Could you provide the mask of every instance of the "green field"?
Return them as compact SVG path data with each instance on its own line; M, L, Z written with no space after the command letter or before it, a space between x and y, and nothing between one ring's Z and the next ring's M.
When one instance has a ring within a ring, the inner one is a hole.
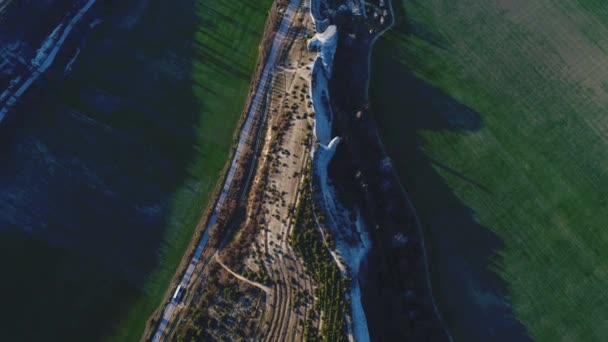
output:
M253 1L249 0L221 1L197 0L195 4L195 28L184 28L184 33L195 36L179 37L166 37L169 46L173 40L188 42L194 46L190 60L190 75L185 76L190 85L188 94L172 94L170 89L164 90L170 93L160 100L167 113L180 110L189 111L197 118L195 125L196 134L195 147L196 154L191 158L187 177L175 193L172 201L166 237L167 244L159 267L146 286L146 296L137 301L118 330L121 341L136 341L143 331L144 322L158 305L181 259L204 209L208 205L209 196L228 158L234 132L248 93L253 70L258 56L258 50L267 16L272 0ZM180 153L179 145L165 128L159 126L159 149L179 148L168 153ZM159 73L154 68L159 67L169 74L173 73L171 61L166 65L151 66L150 73ZM154 8L151 13L162 13L162 9ZM155 22L156 18L150 18L150 24ZM162 140L163 132L169 136ZM155 99L150 99L153 107ZM186 101L180 103L186 95ZM175 20L181 20L178 15ZM162 50L158 53L168 53Z
M248 92L271 0L241 0L223 1L201 0L111 1L101 6L98 15L105 20L86 37L72 71L64 81L61 68L34 98L33 103L15 115L15 122L2 136L1 152L4 166L0 173L3 194L0 215L0 257L5 274L0 289L6 296L0 318L3 336L7 340L90 341L105 339L116 341L138 341L147 319L158 306L185 251L229 156L233 135Z
M371 98L384 142L421 217L429 250L433 290L440 310L452 334L459 341L512 341L530 337L539 341L599 341L608 339L608 248L608 205L608 4L599 0L512 0L428 0L424 1L394 0L397 23L376 45L373 56Z

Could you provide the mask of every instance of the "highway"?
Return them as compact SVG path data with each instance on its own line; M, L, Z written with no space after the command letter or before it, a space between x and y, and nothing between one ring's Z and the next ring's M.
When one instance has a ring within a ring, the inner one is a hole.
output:
M229 168L226 175L222 189L207 223L203 234L192 257L190 262L178 285L187 292L194 271L199 262L203 251L208 241L211 228L215 225L220 211L225 202L228 192L231 187L234 176L239 165L239 161L245 148L246 148L251 134L251 129L256 118L261 112L259 109L263 103L265 96L267 86L272 81L272 77L279 53L288 31L293 21L294 15L300 4L301 0L290 0L280 24L279 28L273 39L272 45L256 88L239 135L238 143ZM161 321L156 330L152 338L153 342L162 341L165 331L179 302L179 298L177 299L172 298L165 308L162 315Z

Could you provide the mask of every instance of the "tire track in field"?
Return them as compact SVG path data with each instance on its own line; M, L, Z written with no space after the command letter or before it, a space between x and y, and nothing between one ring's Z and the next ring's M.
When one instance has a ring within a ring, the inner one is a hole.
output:
M286 296L286 292L284 288L286 281L284 273L280 269L279 274L279 280L275 286L275 291L276 295L274 304L274 308L275 312L269 328L270 330L265 340L271 342L278 341L278 336L279 332L277 331L281 326L284 319L286 302L285 298Z

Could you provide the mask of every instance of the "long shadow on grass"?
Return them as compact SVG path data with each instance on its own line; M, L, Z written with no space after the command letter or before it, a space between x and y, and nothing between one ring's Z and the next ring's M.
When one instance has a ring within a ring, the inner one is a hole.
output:
M196 0L147 0L109 1L101 2L88 22L101 17L105 22L88 33L85 40L72 42L64 49L71 52L58 59L54 68L0 128L0 267L3 271L0 290L4 295L0 323L4 340L93 341L121 333L119 340L138 341L146 320L165 290L166 284L191 237L192 230L200 217L206 192L211 189L224 162L238 113L210 113L200 95L212 92L212 81L203 71L192 69L195 62L211 64L227 79L249 78L241 63L225 64L233 57L225 46L209 46L197 40L201 35L222 34L222 24L201 33ZM201 136L201 122L218 124L228 135ZM81 51L72 73L64 80L63 68L78 46ZM121 331L115 329L127 316L132 322ZM30 13L12 13L24 19ZM137 302L136 312L130 311ZM216 94L205 99L220 97Z
M460 103L449 95L414 75L390 42L406 42L410 34L426 39L422 28L414 29L416 25L408 22L404 13L396 13L399 22L386 37L379 40L374 51L371 88L372 109L376 118L387 151L392 158L404 185L416 207L424 228L429 255L434 295L440 311L454 337L462 341L530 341L526 328L517 319L511 306L506 283L496 271L500 267L501 259L499 255L504 248L502 240L487 227L482 226L475 218L475 213L459 199L438 171L452 174L486 195L491 195L492 190L458 170L454 170L429 156L425 151L420 133L431 131L451 131L465 134L483 129L480 114ZM429 43L442 45L434 37ZM403 7L396 4L395 9Z

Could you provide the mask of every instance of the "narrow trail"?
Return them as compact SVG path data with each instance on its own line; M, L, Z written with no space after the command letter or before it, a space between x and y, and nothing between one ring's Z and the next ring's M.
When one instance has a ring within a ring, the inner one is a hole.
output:
M277 306L278 311L277 320L275 320L274 324L271 324L271 334L268 335L267 341L271 342L274 341L279 341L284 324L285 326L285 322L288 306L290 301L289 300L290 293L287 287L288 282L287 273L285 269L283 264L279 261L275 260L279 267L280 271L280 282L281 283L277 284L278 292L277 300L279 304L278 308Z
M222 268L235 277L240 280L262 290L268 295L271 293L271 288L260 283L251 280L233 271L226 265L222 262L217 252L214 256L214 258Z
M305 276L297 280L297 286L308 290L311 294L313 293L311 280L308 275L304 272L303 267L298 256L289 243L288 239L294 227L294 214L290 214L287 219L286 230L281 241L283 250L287 252L288 258L281 256L282 261L287 265L287 260L293 265L289 266L296 270L297 275L298 273ZM293 203L293 209L290 213L295 213L295 209L298 204L300 193L300 186L302 182L302 177L299 178L297 190L290 202ZM286 341L294 341L296 336L297 325L296 329L289 329L289 321L286 326L289 334L285 340ZM309 155L308 151L304 152L301 158L301 165L305 166ZM307 305L304 305L304 317L306 317L306 313ZM294 315L289 314L290 320Z
M279 300L282 298L281 293L282 289L278 283L273 288L273 299L271 303L272 307L272 315L264 340L265 341L271 342L275 336L277 329L281 320L280 316L283 312L283 308L278 306L283 302ZM280 274L278 280L281 282L283 282L282 274Z
M291 312L293 306L294 296L292 283L292 279L289 275L289 267L287 261L282 254L278 259L282 270L285 274L285 281L284 285L287 292L288 293L285 312L284 314L285 318L280 328L279 340L284 341L291 341L292 339L286 338L290 331L290 323L294 315ZM281 251L288 251L288 247L286 243L286 238L287 234L285 231L281 240Z

